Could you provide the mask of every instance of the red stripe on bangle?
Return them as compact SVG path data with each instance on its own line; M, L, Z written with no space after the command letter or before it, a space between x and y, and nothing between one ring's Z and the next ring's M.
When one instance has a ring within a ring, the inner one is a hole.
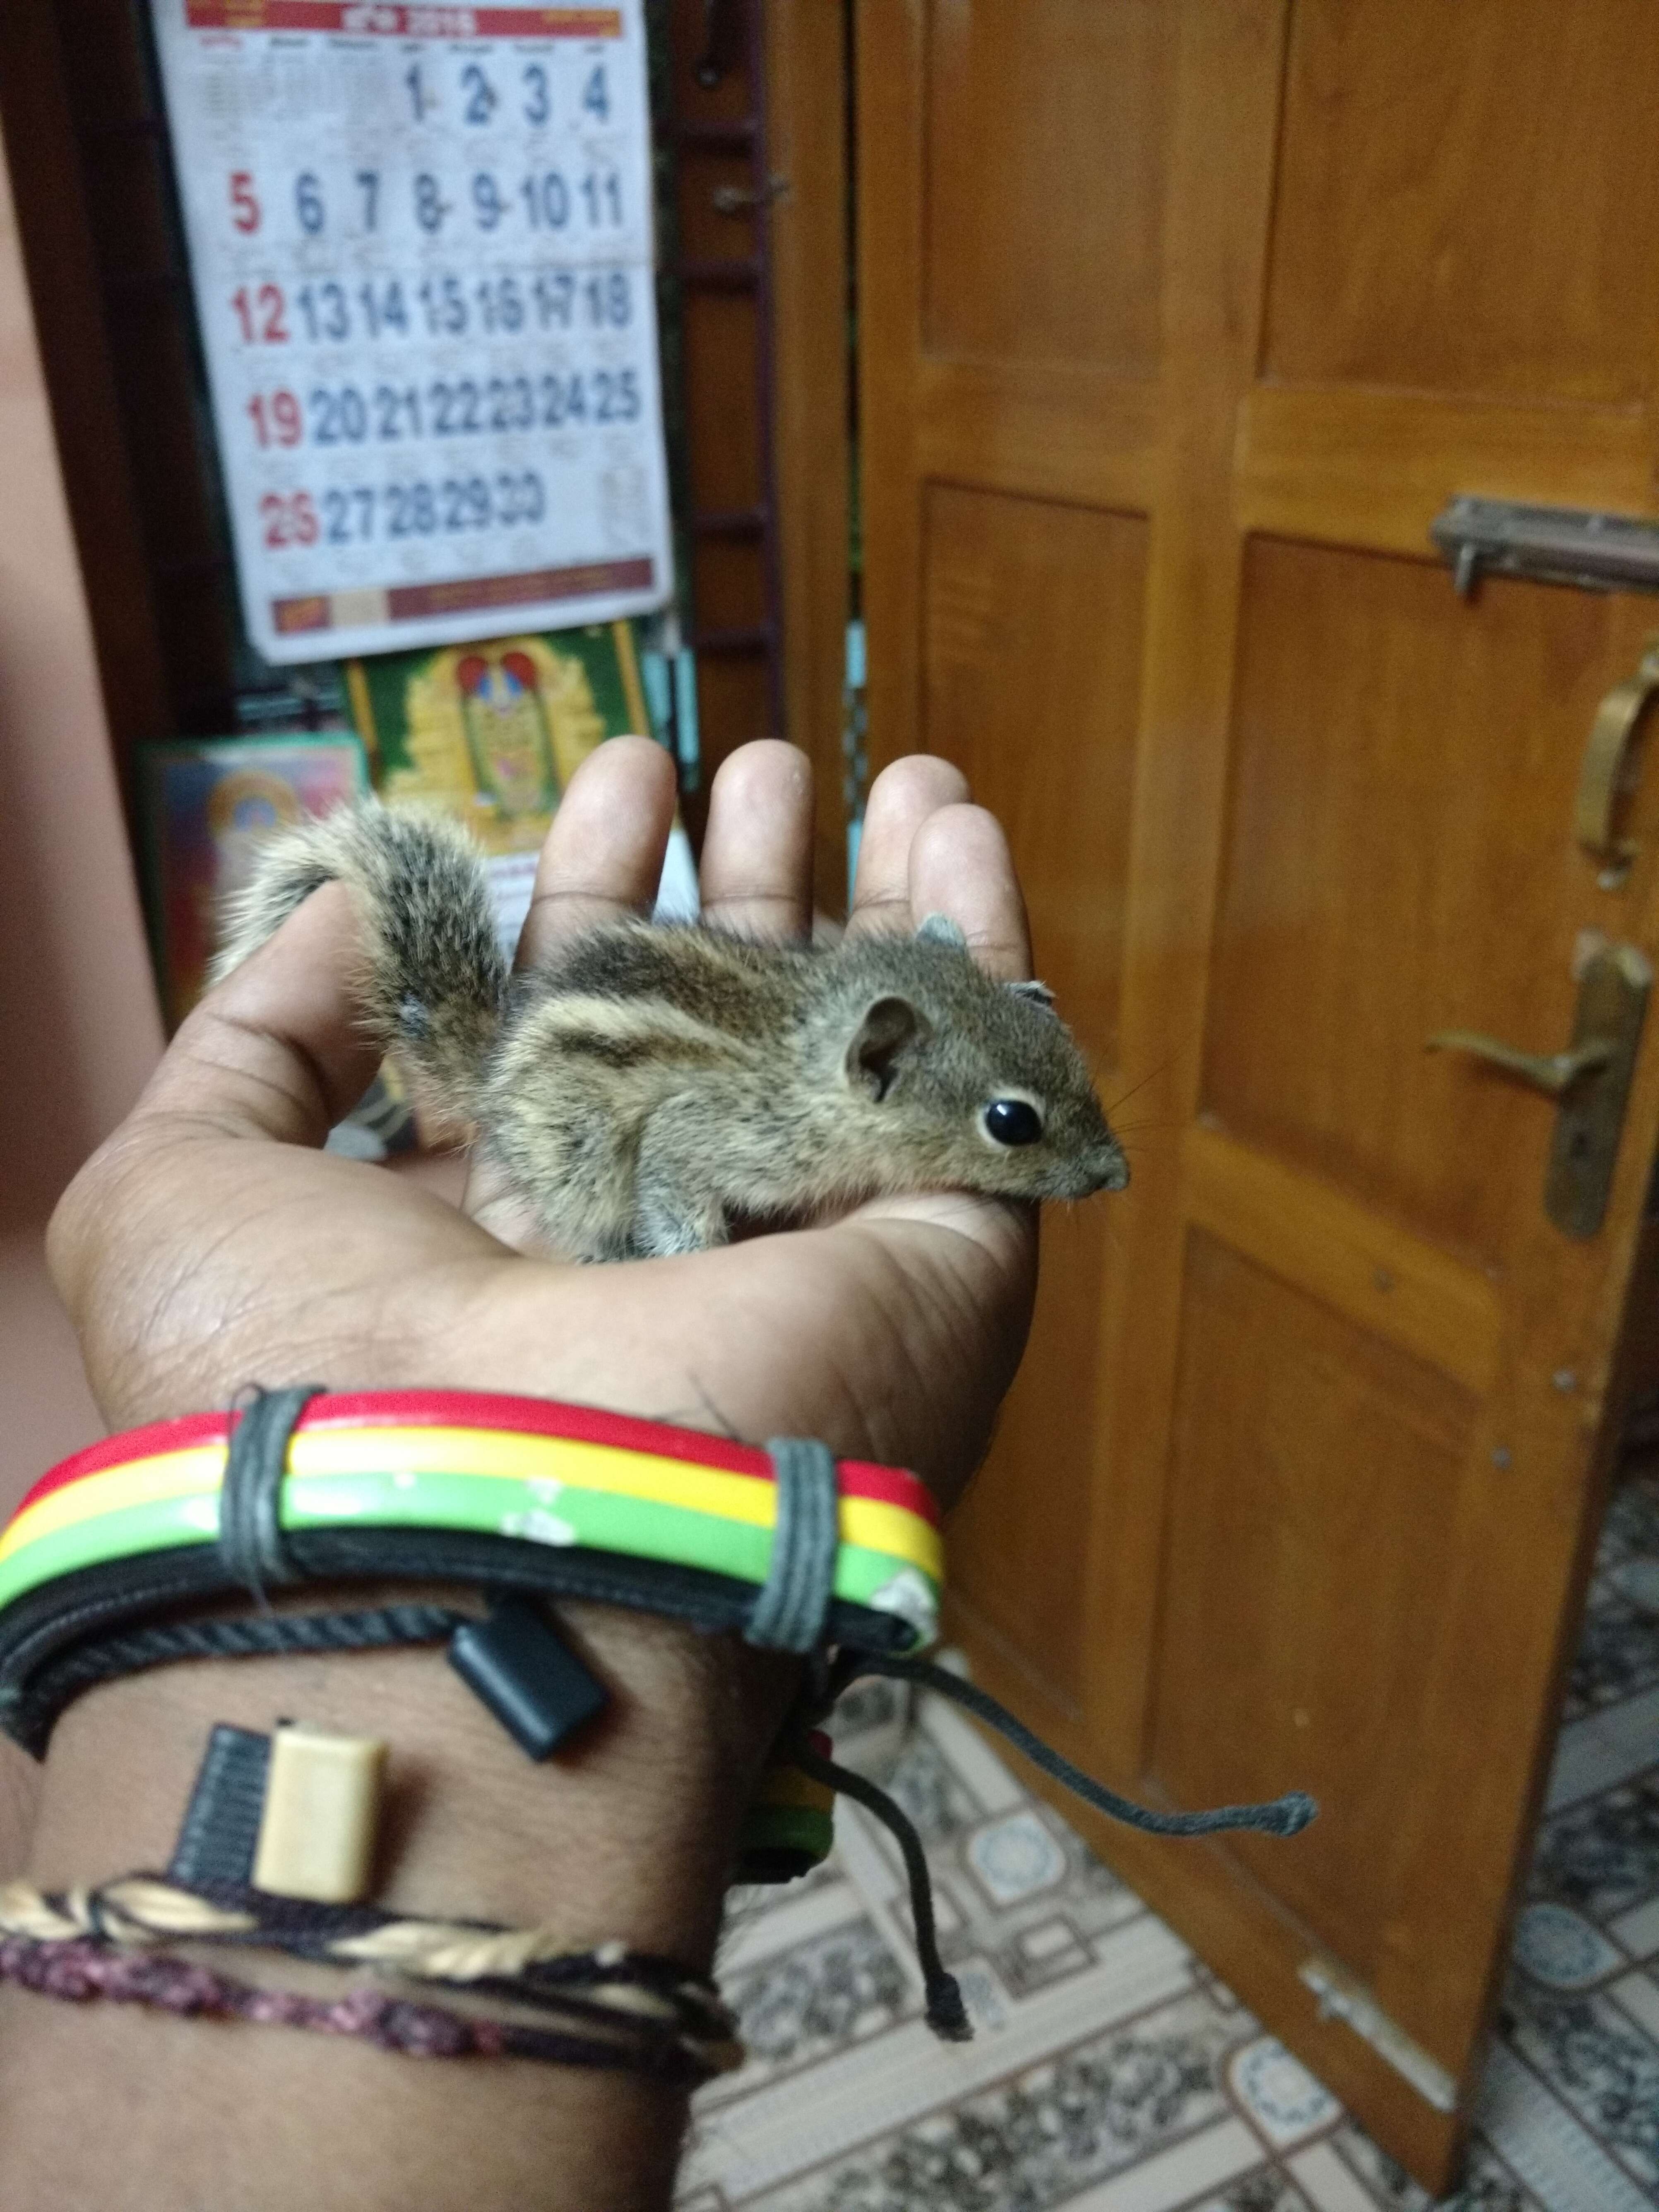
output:
M161 1421L114 1434L72 1455L46 1473L25 1494L17 1509L18 1514L40 1499L80 1479L164 1453L227 1440L231 1418L225 1413L208 1413Z
M772 1480L770 1461L760 1449L684 1428L591 1408L527 1397L461 1391L331 1392L311 1402L296 1425L300 1430L431 1425L512 1431L562 1438L679 1460L757 1480ZM19 1512L80 1479L166 1452L228 1440L231 1416L214 1412L155 1423L112 1437L77 1452L41 1477L20 1502ZM938 1528L939 1510L924 1484L907 1471L862 1462L839 1462L840 1492L896 1505Z

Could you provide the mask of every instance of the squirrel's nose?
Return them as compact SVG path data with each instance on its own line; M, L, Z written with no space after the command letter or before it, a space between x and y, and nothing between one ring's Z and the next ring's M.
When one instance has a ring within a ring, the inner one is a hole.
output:
M1128 1163L1120 1146L1111 1140L1096 1154L1096 1178L1092 1188L1115 1192L1126 1188L1131 1180Z

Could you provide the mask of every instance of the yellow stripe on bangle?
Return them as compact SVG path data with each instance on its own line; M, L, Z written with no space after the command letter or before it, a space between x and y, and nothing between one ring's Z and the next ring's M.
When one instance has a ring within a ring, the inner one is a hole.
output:
M39 1539L111 1511L177 1497L216 1492L222 1482L228 1451L223 1444L207 1444L125 1463L52 1492L21 1511L0 1534L0 1565Z

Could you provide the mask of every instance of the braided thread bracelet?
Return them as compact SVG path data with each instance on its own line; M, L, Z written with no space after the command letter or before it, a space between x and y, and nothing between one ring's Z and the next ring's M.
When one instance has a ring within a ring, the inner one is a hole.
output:
M929 2024L951 2040L970 2033L958 1987L939 1957L926 1861L915 1829L885 1792L836 1765L809 1733L861 1674L903 1678L958 1702L1103 1814L1152 1832L1189 1836L1239 1828L1294 1835L1317 1810L1304 1793L1201 1813L1154 1812L1118 1796L1060 1758L984 1692L917 1656L935 1639L944 1569L936 1505L908 1472L835 1458L813 1439L776 1439L766 1451L702 1433L547 1401L452 1392L329 1393L303 1389L253 1395L241 1411L155 1424L79 1453L38 1482L0 1536L0 1728L39 1757L64 1706L91 1683L183 1657L365 1648L448 1639L456 1667L533 1756L543 1757L596 1705L580 1684L550 1693L544 1677L571 1662L548 1630L517 1617L411 1602L352 1612L272 1613L267 1590L349 1579L459 1581L489 1596L579 1598L647 1610L811 1657L807 1684L748 1819L736 1879L787 1879L827 1855L830 1793L852 1795L887 1825L907 1867ZM241 1592L257 1608L241 1618L177 1617Z
M0 1979L73 2001L101 1998L358 2036L386 2048L425 2057L503 2056L635 2072L660 2082L692 2087L743 2063L734 2023L712 1981L670 1960L613 1943L573 1953L554 1927L514 1929L480 1922L446 1923L389 1915L369 1906L333 1907L273 1896L242 1884L191 1884L141 1873L95 1888L48 1894L23 1881L0 1886ZM335 1999L258 1988L175 1955L163 1947L182 1943L265 1949L341 1969L358 1969L464 1991L471 1997L550 2015L556 2026L451 2010L421 1996L360 1986Z

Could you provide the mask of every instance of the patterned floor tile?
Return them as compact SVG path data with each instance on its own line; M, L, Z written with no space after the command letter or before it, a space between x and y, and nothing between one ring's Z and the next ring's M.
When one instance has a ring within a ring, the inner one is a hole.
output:
M1502 2163L1489 2147L1477 2141L1472 2147L1465 2183L1455 2197L1447 2202L1444 2212L1554 2212L1554 2208L1546 2208Z
M1590 1921L1570 1906L1542 1900L1527 1906L1518 1917L1514 1942L1515 1961L1534 1980L1556 1989L1581 1989L1598 1982L1625 1965L1624 1954Z
M1056 1887L1066 1872L1066 1856L1043 1820L1029 1807L979 1829L966 1843L964 1858L975 1876L994 1904L1005 1906Z
M1333 2142L1325 2140L1296 2154L1290 2160L1290 2170L1316 2212L1375 2212L1376 2199L1361 2183L1352 2166L1344 2160Z
M1640 1556L1624 1560L1609 1570L1607 1581L1613 1592L1626 1602L1641 1612L1659 1615L1659 1557Z
M1331 2134L1331 2145L1348 2167L1363 2180L1373 2201L1391 2212L1428 2212L1430 2196L1346 2114Z
M1220 2184L1223 2200L1261 2192L1247 2189L1250 2178L1242 2171L1257 2161L1260 2148L1248 2128L1238 2119L1227 2118L1134 2163L1131 2167L1070 2200L1065 2212L1173 2212L1173 2208L1190 2206L1195 2192L1208 2192Z
M1575 1905L1600 1918L1626 1910L1659 1888L1659 1767L1655 1767L1547 1820L1533 1861L1533 1894L1549 1896Z
M1602 1996L1572 1996L1542 1991L1517 1977L1511 1984L1506 2009L1506 2039L1644 2187L1659 2185L1659 2049L1615 2003Z
M1220 2193L1206 2197L1193 2212L1310 2212L1308 2200L1284 2171L1278 2168L1264 2166L1229 2184Z
M1570 1672L1570 1691L1582 1710L1589 1711L1625 1698L1659 1680L1659 1614L1636 1607L1620 1596L1588 1613L1576 1656ZM1634 1570L1648 1566L1647 1561L1626 1561L1624 1571L1627 1581L1634 1578Z
M1475 2145L1487 2144L1547 2212L1651 2212L1655 2196L1635 2181L1577 2113L1555 2096L1501 2034L1492 2046L1475 2111Z
M739 2014L750 2059L745 2078L751 2087L896 2023L915 2006L913 1986L893 1949L868 1918L859 1918L791 1950L745 1978L726 1978L726 1995Z
M1228 2079L1231 2092L1249 2119L1277 2149L1303 2141L1339 2118L1341 2109L1335 2098L1275 2039L1263 2036L1236 2052L1229 2064Z
M1611 1498L1598 1547L1600 1568L1605 1572L1628 1557L1659 1558L1659 1474L1649 1473L1622 1483Z
M1659 1976L1638 1971L1623 1976L1608 1985L1607 1994L1655 2045L1659 2046Z
M1218 2075L1229 2030L1197 1992L1036 2067L1014 2080L861 2148L834 2166L757 2200L756 2212L1042 2212L1072 2203L1086 2187L1230 2118ZM1248 2163L1259 2163L1261 2149L1240 2130ZM1189 2187L1171 2203L1190 2202Z
M1659 1894L1627 1911L1620 1912L1606 1922L1607 1931L1633 1960L1644 1960L1659 1954Z

